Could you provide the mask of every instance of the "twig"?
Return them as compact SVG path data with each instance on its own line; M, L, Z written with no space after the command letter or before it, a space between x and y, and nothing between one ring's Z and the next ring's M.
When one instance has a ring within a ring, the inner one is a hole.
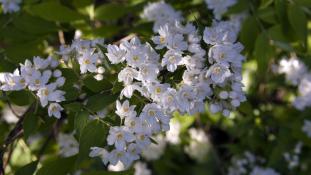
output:
M17 123L13 129L12 129L7 137L4 142L0 149L0 175L4 175L4 163L3 158L4 154L7 150L10 145L18 138L23 135L23 124L22 126L25 117L28 113L32 111L34 107L33 103L27 110L19 119Z
M65 45L66 42L65 41L64 34L62 30L59 30L58 33L59 40L60 44Z

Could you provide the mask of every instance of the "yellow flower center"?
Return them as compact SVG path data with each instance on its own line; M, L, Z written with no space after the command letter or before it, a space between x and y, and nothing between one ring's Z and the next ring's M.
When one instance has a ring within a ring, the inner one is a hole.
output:
M122 133L118 133L116 136L118 140L124 139L123 138L123 134Z
M171 56L168 58L169 62L174 63L176 61L175 56Z
M219 74L221 72L221 68L219 67L215 67L213 70L214 75L215 74Z
M36 79L35 82L36 85L40 85L40 82L42 82L38 79Z
M19 84L25 84L25 79L23 78L22 79L21 78L19 82L21 83Z
M158 87L155 89L156 93L159 93L157 94L161 93L161 89L162 88Z
M151 116L155 116L155 111L153 110L149 110L148 114Z
M89 59L85 59L84 62L84 64L88 65L89 63L90 65L90 60Z
M137 56L133 56L133 60L136 61L138 61L140 58Z
M160 36L159 40L161 44L164 44L165 42L165 37L161 36Z
M49 90L48 89L44 89L43 92L44 95L47 96L49 95Z

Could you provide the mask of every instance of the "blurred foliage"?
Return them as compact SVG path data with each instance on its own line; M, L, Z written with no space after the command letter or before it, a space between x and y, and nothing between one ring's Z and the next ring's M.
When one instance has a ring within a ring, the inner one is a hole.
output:
M239 40L245 47L244 53L247 57L247 62L244 67L248 83L247 90L247 101L229 118L208 113L192 117L178 116L174 119L182 123L182 144L187 144L187 130L191 127L203 127L209 135L213 148L204 163L197 163L185 154L181 146L169 146L159 161L149 162L149 166L155 174L196 174L200 175L213 174L220 174L220 170L229 165L231 156L248 150L267 159L267 166L273 167L282 174L311 174L311 140L301 130L303 119L311 119L311 109L300 112L290 106L289 97L295 94L295 88L287 85L283 76L273 76L271 65L283 56L295 52L311 69L311 0L239 0L237 4L229 9L228 14L244 12L249 14L242 25ZM25 91L13 92L6 94L1 93L1 109L8 100L17 106L36 106L36 110L25 117L22 126L25 134L13 143L14 149L11 153L11 157L6 170L7 174L30 175L35 172L39 175L65 175L79 169L83 170L85 175L132 174L133 170L120 173L107 172L100 160L87 157L91 146L103 146L108 132L107 124L120 122L118 118L112 113L103 120L88 121L88 116L106 107L112 107L122 88L113 75L117 74L112 66L104 75L109 78L97 82L93 77L80 77L76 75L75 70L63 69L62 71L67 80L64 88L67 93L65 107L67 112L65 124L60 126L60 131L69 133L75 130L75 136L80 144L78 155L61 159L57 153L59 149L54 139L45 144L56 123L56 119L48 117L45 110L41 109L33 95ZM152 34L152 24L143 20L139 16L148 0L23 0L21 11L11 14L0 14L0 72L11 71L26 59L36 56L46 56L57 50L63 39L67 44L72 41L76 30L81 31L84 39L105 38L107 44L117 41L132 33L137 34L142 40L149 41ZM202 30L204 26L210 26L212 13L207 9L203 0L166 0ZM300 139L305 145L302 156L302 162L307 163L305 169L296 169L290 172L286 169L282 153L293 148ZM1 121L0 126L0 142L2 144L14 125ZM87 104L83 104L78 98L81 92L86 93ZM80 93L73 88L73 84L79 84L83 85ZM40 134L43 136L34 142L31 140ZM47 146L42 153L42 145Z

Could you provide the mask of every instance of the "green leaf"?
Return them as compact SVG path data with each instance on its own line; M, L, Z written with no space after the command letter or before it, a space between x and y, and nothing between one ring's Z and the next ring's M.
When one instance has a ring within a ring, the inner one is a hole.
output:
M86 76L83 81L84 85L89 89L94 92L99 92L103 90L108 90L112 88L112 84L108 81L104 79L100 81L98 81L91 75L87 76Z
M94 112L95 112L99 111L103 109L117 100L118 96L118 94L113 95L110 93L106 93L102 94L98 94L93 96L89 98L88 97L88 101L86 107Z
M85 17L77 12L65 6L64 6L57 1L55 0L56 1L51 1L43 2L39 4L35 5L27 6L26 10L31 14L35 16L37 16L50 21L67 22L69 22L77 20L85 19Z
M37 34L35 35L42 34L46 34L54 32L57 32L58 28L55 23L47 21L37 17L29 15L30 14L25 13L25 14L18 15L15 19L14 17L13 23L16 27L18 29L24 32L26 32L30 34Z
M38 116L33 113L29 113L31 114L28 114L25 118L23 122L24 135L25 139L30 138L28 137L32 134L38 129L39 125L39 120Z
M28 58L32 58L34 56L41 56L42 54L43 47L42 40L39 39L39 40L27 42L28 43L21 43L12 45L4 49L10 61L17 64L22 63Z
M72 156L74 157L62 158L58 158L52 161L48 162L45 164L43 164L42 168L39 169L36 175L67 175L67 173L71 172L73 168L76 158L76 156Z
M253 50L254 46L254 42L256 39L256 38L260 31L259 28L258 24L255 18L256 17L248 17L243 24L241 30L240 35L240 39L242 43L245 47L245 48L251 52Z
M63 105L66 111L75 112L79 112L82 108L82 104L78 102L72 102L74 103L65 104Z
M74 119L74 127L77 134L79 141L80 139L80 137L83 130L87 124L89 119L89 113L85 111L81 111L80 113L79 111Z
M20 168L16 171L15 175L33 175L37 167L38 162L37 161L33 161L35 162L32 162Z
M82 131L79 143L80 143L79 148L79 152L78 156L77 163L79 163L86 159L90 159L89 156L90 148L96 146L104 146L105 142L106 144L106 139L108 132L109 128L98 120L94 120L94 121L89 122Z
M32 94L29 92L25 90L21 90L23 91L15 91L11 92L8 96L10 100L10 101L19 106L25 106L31 104L35 100Z
M267 33L261 33L256 40L255 46L254 55L257 61L258 66L258 70L260 73L264 73L267 70L269 61L272 57L274 53L274 49L270 44L270 42L266 34Z
M124 5L125 4L105 4L100 6L95 9L95 19L104 20L115 20L120 18L125 15L130 11L129 7Z
M291 4L288 8L288 16L291 27L294 29L295 33L299 40L301 40L304 45L306 43L307 35L307 18L301 7L298 6L294 4Z

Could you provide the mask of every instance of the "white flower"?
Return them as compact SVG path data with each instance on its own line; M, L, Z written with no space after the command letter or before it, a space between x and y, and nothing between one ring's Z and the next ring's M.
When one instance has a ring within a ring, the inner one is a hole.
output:
M192 158L198 161L198 162L202 162L205 160L208 153L210 149L210 144L208 138L203 130L199 130L194 128L190 128L192 129L189 129L189 134L191 139L189 145L185 147L185 152Z
M151 175L151 170L148 169L146 163L140 162L136 162L134 165L135 172L134 175Z
M136 142L139 147L144 149L151 144L151 142L149 136L144 133L138 133L140 134L136 134Z
M97 68L96 67L96 63L98 59L98 54L92 53L92 51L88 50L84 52L83 52L82 56L78 57L78 61L80 65L80 70L82 74L86 73L87 71L92 72L96 72Z
M60 154L65 157L69 157L75 155L79 152L79 144L72 134L66 134L60 133L57 138L58 144L60 148Z
M47 68L50 64L50 60L48 59L44 59L37 56L38 57L34 57L33 60L33 62L36 70L37 69L41 69L43 70Z
M226 12L229 7L233 5L238 1L236 0L205 0L206 3L208 8L213 10L214 15L216 19L221 19L222 15Z
M91 152L89 154L90 157L97 157L97 156L101 157L102 160L105 165L109 162L109 153L106 149L97 147L91 147Z
M109 155L109 161L111 165L116 165L119 161L122 162L125 167L129 166L132 161L130 160L127 152L115 149L116 150L111 151Z
M293 57L289 59L284 58L279 62L278 71L280 73L284 73L286 77L286 80L295 85L297 85L303 76L303 75L307 73L307 69L304 63L301 61L296 57Z
M125 57L124 57L126 53L126 50L122 49L122 47L119 47L115 45L110 45L110 43L107 47L108 54L107 52L106 55L111 63L113 64L117 64L124 61Z
M141 119L139 117L133 116L129 116L125 118L125 120L124 125L130 130L128 131L139 133L139 132L143 132L142 123Z
M48 108L48 114L50 117L53 116L59 119L60 117L61 119L61 111L64 109L57 103L51 103Z
M177 94L176 90L172 88L168 88L161 96L160 99L162 107L169 110L170 112L176 110L174 109L178 108L178 105Z
M227 78L231 76L231 73L227 64L219 63L215 63L217 64L212 65L208 70L206 74L206 76L211 78L214 83L219 84L223 83Z
M212 45L224 43L234 43L237 39L238 31L233 22L229 21L224 21L216 22L218 21L213 21L213 23L211 27L206 27L204 31L203 38L204 42Z
M138 77L138 71L130 67L127 67L125 68L119 72L118 77L118 81L121 82L122 82L127 85L132 83L134 78L137 77Z
M141 152L141 148L136 144L134 143L130 143L132 144L129 144L127 148L127 152L129 156L129 159L132 161L138 160L139 159L139 155Z
M60 90L56 90L57 85L53 83L48 85L44 87L43 87L38 90L37 95L40 99L41 104L44 108L48 103L49 101L56 102L61 102L65 100L64 96L65 92Z
M15 91L24 89L26 86L26 82L25 78L19 75L19 73L18 69L16 69L13 74L9 73L0 73L0 81L2 84L0 88L1 90L6 91Z
M181 64L182 56L180 52L177 52L172 50L168 50L164 55L163 60L162 58L162 62L161 64L163 67L166 66L168 71L173 72L177 69L177 66Z
M169 143L174 144L179 144L180 142L180 138L179 136L181 128L181 124L176 120L171 120L170 123L170 130L166 132L166 139Z
M173 23L176 21L178 21L182 19L181 14L180 12L174 10L173 7L166 3L162 1L158 2L150 3L148 5L144 7L144 11L143 12L142 17L148 20L149 21L154 21L153 31L156 32L158 31L160 27L168 23L174 24Z
M117 161L119 162L115 165L109 164L108 167L108 171L117 172L125 171L126 169L126 168L122 162L121 161Z
M135 117L136 115L136 113L134 109L135 109L135 105L131 105L131 107L128 100L124 101L122 105L119 100L117 100L116 105L116 107L117 111L115 113L120 116L121 120L122 119L125 117Z
M159 72L159 70L157 66L153 64L143 64L139 69L139 73L137 79L137 80L144 81L154 82L157 81L157 76Z
M244 47L239 43L235 44L217 44L210 48L209 53L209 57L210 63L216 62L219 63L225 62L232 63L237 67L241 67L242 66L242 62L244 59L244 58L240 53Z
M127 142L131 142L135 140L135 138L133 134L128 131L125 127L111 127L109 131L109 134L107 138L107 141L109 145L115 145L116 149L120 150L124 150Z
M162 95L167 89L169 86L169 84L152 83L151 83L150 84L146 84L148 91L151 95L152 99L156 101L159 101Z
M125 60L126 59L128 65L134 68L140 67L144 62L146 58L145 54L144 49L143 49L139 47L134 47L127 51L127 52L125 56Z
M177 97L179 106L179 111L182 112L188 111L189 112L191 105L191 103L195 97L195 94L192 87L187 85L183 85L179 90L177 93Z
M133 94L134 91L137 90L141 92L141 87L136 83L134 84L130 84L126 85L122 91L121 90L120 97L122 98L124 96L128 98L131 98Z
M4 13L11 13L16 12L20 10L20 3L23 1L21 0L0 0L1 5L2 3L2 8Z
M309 120L304 120L304 124L302 128L302 130L307 136L311 138L311 121Z
M168 44L171 39L172 41L172 32L170 30L168 25L164 25L166 26L161 27L158 32L159 34L159 36L154 36L152 39L155 44L157 44L156 49L161 49L165 47L167 47Z
M26 77L26 81L28 82L28 88L33 91L37 90L45 86L48 82L52 74L53 73L49 70L45 70L41 75L41 72L39 71L33 71L31 75Z
M154 139L157 143L158 144L151 143L147 148L143 150L143 154L142 155L145 159L149 161L151 160L155 160L159 159L162 154L163 156L164 150L165 152L166 143L165 139L162 135L158 134Z
M265 168L257 166L251 171L250 175L281 175L273 169L271 168Z

